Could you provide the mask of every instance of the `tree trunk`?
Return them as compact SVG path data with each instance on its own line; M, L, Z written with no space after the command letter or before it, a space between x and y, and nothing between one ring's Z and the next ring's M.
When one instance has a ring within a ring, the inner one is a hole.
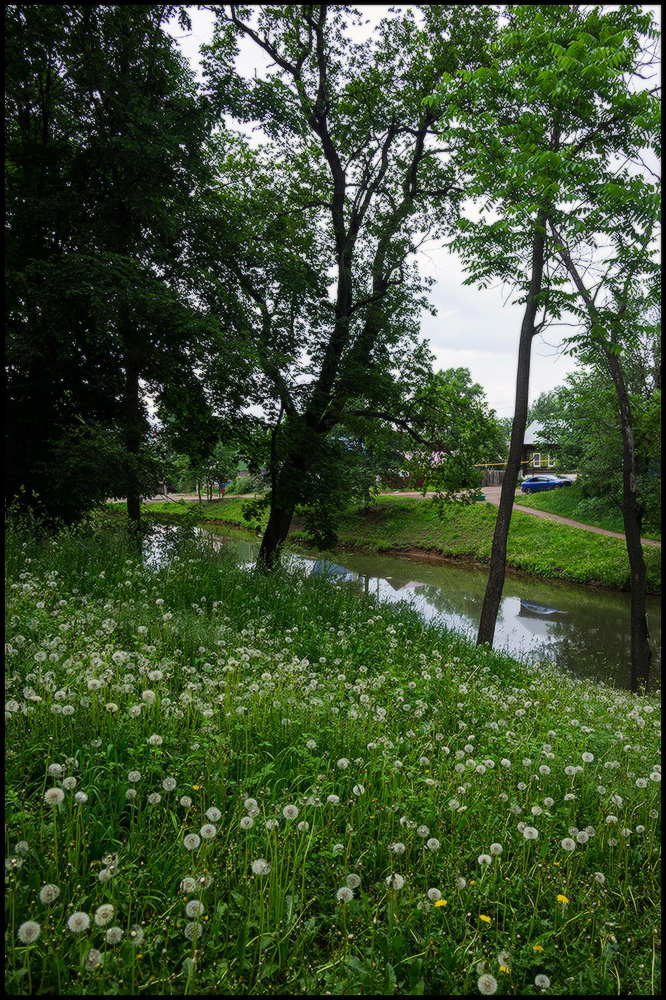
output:
M126 350L125 359L125 445L128 457L127 508L129 530L132 535L138 538L141 533L141 520L140 511L141 499L138 472L139 455L142 433L142 422L139 381L139 367L131 351Z
M265 570L271 570L279 563L281 548L288 535L293 516L293 507L276 505L272 507L266 529L263 536L257 560L258 565Z
M630 402L618 356L609 351L606 355L618 398L623 447L623 493L622 512L631 576L631 689L634 693L647 691L652 655L649 640L646 600L647 592L646 577L647 573L641 539L642 518L637 493L635 448L632 416Z
M483 603L476 644L487 643L492 646L505 577L507 542L522 454L527 419L531 345L536 330L535 323L538 306L537 298L542 286L544 254L546 213L542 209L537 217L535 234L532 246L532 270L527 302L521 328L516 386L516 399L509 454L501 491L499 507L494 531L488 580Z

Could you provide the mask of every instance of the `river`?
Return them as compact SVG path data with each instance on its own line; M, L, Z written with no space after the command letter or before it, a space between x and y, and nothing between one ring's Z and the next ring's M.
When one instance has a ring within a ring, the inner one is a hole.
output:
M495 636L495 646L518 658L540 662L548 660L577 676L601 680L619 687L629 688L630 673L630 594L599 589L507 572ZM289 545L284 557L293 565L301 566L306 573L321 573L337 581L345 581L382 601L408 601L426 618L475 638L487 579L486 569L459 563L347 551L324 554ZM217 548L235 548L242 562L250 566L255 560L259 542L249 531L207 524L196 529ZM660 685L661 653L661 606L659 597L648 597L649 626L653 651L650 688Z

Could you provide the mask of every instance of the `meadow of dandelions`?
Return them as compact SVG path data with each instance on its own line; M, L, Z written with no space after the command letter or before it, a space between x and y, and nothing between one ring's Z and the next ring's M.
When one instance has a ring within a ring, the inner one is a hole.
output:
M639 697L482 651L422 620L411 607L379 605L353 588L287 571L266 579L196 540L173 539L160 558L143 559L113 527L40 539L12 526L7 533L6 720L6 990L11 994L310 994L655 995L659 992L660 722L657 698Z

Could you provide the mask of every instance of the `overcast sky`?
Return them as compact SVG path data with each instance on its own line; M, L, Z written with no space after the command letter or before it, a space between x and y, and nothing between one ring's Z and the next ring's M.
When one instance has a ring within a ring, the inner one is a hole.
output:
M483 291L461 285L464 277L459 257L433 242L427 251L420 255L422 272L437 279L431 291L431 299L437 309L437 317L423 314L422 333L436 356L436 368L467 367L473 377L485 390L488 402L500 417L513 415L519 332L523 308L510 304L510 295L500 285ZM551 328L533 342L530 382L530 400L562 383L567 374L575 368L573 360L562 352L562 337L573 331ZM187 35L174 23L173 34L199 76L199 47L203 43L211 40L214 17L211 12L189 7L193 30ZM269 59L253 42L243 39L237 64L239 70L244 76L261 75ZM357 5L368 22L362 29L354 28L354 36L360 40L368 36L381 18L389 13L389 5ZM648 5L659 21L660 7ZM410 6L396 3L398 9Z

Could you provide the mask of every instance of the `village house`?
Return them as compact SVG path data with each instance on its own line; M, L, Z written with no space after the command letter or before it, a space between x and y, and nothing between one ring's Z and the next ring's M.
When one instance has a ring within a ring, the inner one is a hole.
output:
M557 442L545 442L543 438L543 424L538 421L533 421L527 428L525 432L521 469L523 476L531 475L536 472L555 469L557 457Z

